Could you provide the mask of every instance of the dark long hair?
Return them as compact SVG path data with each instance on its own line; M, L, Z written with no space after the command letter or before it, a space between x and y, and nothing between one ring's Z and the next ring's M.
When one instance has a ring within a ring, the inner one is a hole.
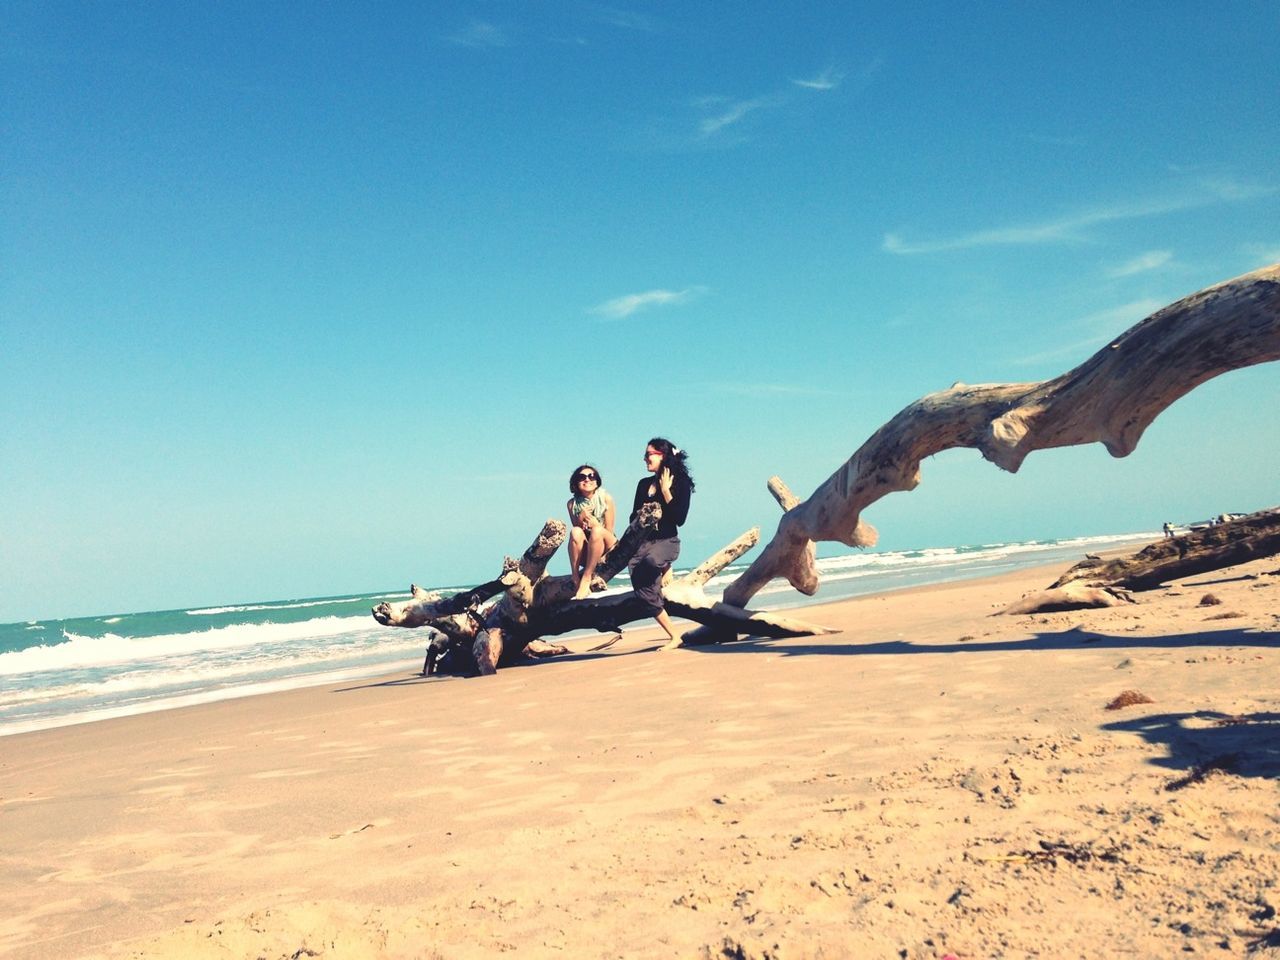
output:
M595 473L597 480L597 491L604 488L604 484L602 476L598 468L591 464L580 464L571 474L569 480L569 486L570 492L576 496L577 492L575 479L580 472L585 468L591 470Z
M670 468L675 478L683 477L687 481L690 492L695 489L695 484L687 463L687 453L677 447L668 439L660 437L654 437L648 441L648 446L652 447L662 455L662 466Z

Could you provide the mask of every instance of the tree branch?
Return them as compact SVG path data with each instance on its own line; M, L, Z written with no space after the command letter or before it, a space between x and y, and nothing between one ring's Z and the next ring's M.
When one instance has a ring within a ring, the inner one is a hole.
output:
M784 577L799 591L812 596L819 583L811 545L817 541L835 541L851 546L873 546L878 534L860 518L865 508L891 492L913 489L919 482L922 459L953 447L973 447L1001 468L1014 473L1033 450L1099 442L1116 458L1130 454L1153 419L1180 397L1218 374L1280 358L1280 267L1279 263L1201 291L1160 310L1126 332L1076 368L1052 380L1032 383L967 386L961 383L910 404L875 433L807 499L787 509L771 542L725 593L725 602L742 607L773 578Z

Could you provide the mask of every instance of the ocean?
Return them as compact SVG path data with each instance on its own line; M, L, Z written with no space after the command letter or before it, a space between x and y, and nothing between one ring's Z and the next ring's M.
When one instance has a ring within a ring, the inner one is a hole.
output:
M0 736L57 726L398 671L415 672L421 667L425 642L423 632L379 626L369 610L384 600L407 599L406 592L380 592L54 620L0 624ZM1046 540L900 551L864 551L820 559L821 586L815 598L803 597L779 580L757 594L752 607L777 610L914 586L981 577L1042 564L1069 564L1090 553L1160 535L1132 533L1059 540ZM707 586L708 595L717 596L746 566L736 563ZM431 588L446 594L470 587L470 583ZM615 579L610 592L628 589L625 573ZM562 639L573 648L574 634Z

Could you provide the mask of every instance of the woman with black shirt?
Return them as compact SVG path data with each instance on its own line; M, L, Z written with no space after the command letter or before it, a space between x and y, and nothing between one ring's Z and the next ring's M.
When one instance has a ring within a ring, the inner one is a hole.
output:
M657 530L638 549L629 564L631 581L635 593L645 604L669 638L661 649L668 650L681 646L681 641L674 632L664 606L661 584L663 576L676 560L680 550L678 527L684 523L688 513L694 483L686 465L686 454L665 438L658 437L649 441L644 455L646 470L654 476L643 478L637 485L631 516L632 520L643 504L653 502L660 506L662 514Z

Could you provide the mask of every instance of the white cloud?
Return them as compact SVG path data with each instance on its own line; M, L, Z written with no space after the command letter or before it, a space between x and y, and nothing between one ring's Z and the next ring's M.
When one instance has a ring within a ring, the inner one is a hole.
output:
M1280 244L1271 245L1263 244L1248 244L1243 248L1246 255L1256 260L1256 268L1269 266L1280 262Z
M1160 268L1170 262L1173 256L1172 251L1164 250L1153 250L1142 254L1108 270L1108 275L1113 278L1125 277Z
M749 99L732 99L722 96L702 97L693 101L694 107L708 114L698 124L699 139L705 141L723 134L740 124L751 115L768 111L780 111L794 105L804 96L794 88L816 91L830 91L842 85L846 79L846 73L834 67L829 67L817 75L809 78L793 79L785 86ZM880 68L883 61L878 59L868 64L861 72L852 77L856 92L865 87Z
M1068 328L1083 328L1098 331L1094 336L1045 351L1014 359L1013 365L1032 366L1073 357L1076 363L1081 362L1103 345L1121 334L1165 305L1162 301L1150 298L1143 298L1087 315L1067 324Z
M1096 336L1083 340L1074 342L1068 345L1017 358L1011 361L1013 365L1022 366L1038 366L1042 364L1067 358L1076 358L1076 363L1081 362L1110 338L1103 336Z
M1142 298L1087 315L1078 319L1073 325L1083 327L1097 329L1114 336L1118 335L1129 327L1165 306L1165 302L1152 298Z
M1025 135L1025 139L1031 142L1043 145L1063 147L1076 147L1083 146L1086 141L1080 136L1031 133Z
M593 6L588 9L590 17L600 23L624 29L648 32L652 32L656 29L653 19L647 15L626 10L602 6Z
M804 385L748 382L750 383L713 384L711 389L717 392L741 396L760 397L805 396L834 397L847 396L847 394L837 391Z
M1256 184L1241 183L1227 177L1220 177L1204 180L1204 186L1219 199L1225 201L1239 201L1259 198L1272 195L1277 192L1277 188L1261 186Z
M510 42L506 33L501 27L485 21L473 20L463 29L447 38L451 42L458 45L474 48L498 48L508 46Z
M952 237L909 241L894 233L885 234L881 247L887 252L904 255L933 253L987 246L1039 244L1087 240L1086 229L1101 224L1143 218L1252 198L1274 192L1269 188L1249 187L1220 181L1203 185L1200 190L1177 197L1093 208L1040 223L980 230Z
M757 98L751 100L731 102L726 110L716 116L703 119L699 126L700 132L704 137L711 136L726 128L738 123L754 111L769 105L770 101L766 98Z
M617 297L591 308L586 312L609 319L623 319L639 311L660 306L669 306L681 304L704 292L706 288L696 286L677 291L658 289Z
M792 79L791 84L806 89L821 91L826 91L834 89L840 85L844 78L844 74L829 67L816 77L809 79Z

